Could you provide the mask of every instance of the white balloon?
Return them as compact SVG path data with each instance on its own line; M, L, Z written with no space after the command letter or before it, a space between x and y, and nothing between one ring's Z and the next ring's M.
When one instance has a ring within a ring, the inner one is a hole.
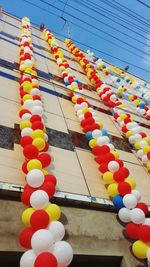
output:
M50 232L53 238L53 241L56 242L62 240L65 234L65 229L62 223L58 221L52 221L48 226L47 228Z
M33 62L31 60L27 59L24 61L24 63L25 65L31 67L33 66Z
M39 100L34 100L33 102L33 106L42 106L42 102Z
M124 207L120 209L118 215L121 221L125 223L127 223L131 221L130 218L130 210L126 208L124 208Z
M24 107L30 110L31 108L32 110L33 104L34 101L30 99L27 99L24 103Z
M25 113L24 115L23 113L21 120L30 120L30 119L32 115L29 113Z
M130 138L128 139L130 144L134 144L135 143L135 139L133 134L132 136L128 137Z
M126 128L129 130L130 130L135 127L139 125L135 122L130 122L126 124Z
M136 134L134 135L135 141L140 141L142 138L143 137L139 134Z
M109 171L114 172L118 171L120 167L118 162L114 161L110 161L108 164L108 167Z
M82 114L78 116L79 121L82 121L84 119L84 115Z
M145 141L144 140L140 141L140 148L144 148L143 147L148 145L149 144Z
M143 129L139 126L137 126L131 129L132 134L140 133L139 132Z
M79 116L83 114L81 109L78 109L77 112L77 116Z
M147 163L149 160L147 157L147 155L143 155L142 157L142 161L143 163Z
M44 139L47 143L48 141L48 136L45 132L44 134Z
M132 189L132 194L136 197L139 202L141 198L141 194L138 190L134 189L133 191Z
M110 150L113 151L115 150L115 148L113 144L110 143L106 145L109 146Z
M33 250L29 250L27 251L21 256L20 263L20 267L34 267L34 263L36 258L36 256Z
M92 137L96 139L101 136L102 136L102 132L100 130L96 129L92 131Z
M49 197L47 193L43 190L38 190L36 191L35 191L31 194L30 201L31 206L36 209L44 209L49 203Z
M49 251L53 244L53 238L49 230L45 229L41 229L37 231L33 234L33 235L31 239L31 246L35 253L38 254L42 252Z
M143 158L142 157L144 154L143 150L141 149L137 151L137 154L139 158Z
M69 243L68 243L64 241L60 241L56 242L53 249L53 253L56 258L58 263L58 267L62 267L67 266L71 263L73 256L73 252L72 248Z
M137 200L136 196L133 195L135 194L126 194L123 198L123 202L126 208L130 209L134 208L137 204Z
M43 108L40 106L33 106L31 110L32 114L36 114L41 115L43 114Z
M44 181L44 175L42 171L38 169L34 169L30 171L29 171L27 175L26 176L27 183L31 186L31 187L36 188L42 185Z
M150 261L150 248L148 248L147 253L147 259L149 263Z
M31 89L30 93L32 96L35 95L40 95L40 90L38 88L35 88Z
M143 211L142 210L138 208L133 208L135 209L132 209L130 213L130 217L132 222L138 224L142 224L143 223L145 219L145 215Z
M86 102L82 102L81 105L82 108L84 108L88 107L88 104Z
M102 137L98 137L97 141L99 145L103 145L109 143L110 141L109 137L105 136L100 136Z
M82 113L82 112L80 104L76 104L75 103L74 108L77 113L77 115L83 114Z
M31 128L27 127L21 130L21 134L22 138L24 136L32 136L33 130Z
M145 220L143 224L145 225L149 225L150 227L150 218L145 218Z

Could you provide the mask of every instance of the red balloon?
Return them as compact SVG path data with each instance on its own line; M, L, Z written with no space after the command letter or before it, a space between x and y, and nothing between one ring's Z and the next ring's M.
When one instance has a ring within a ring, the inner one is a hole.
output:
M55 187L57 183L57 180L55 176L51 174L47 174L46 176L45 174L45 182L50 182L54 184Z
M34 121L32 124L32 129L34 130L38 129L43 130L44 128L44 124L40 121Z
M90 118L88 117L92 117L92 113L90 112L86 112L84 115L85 119Z
M30 249L31 247L31 240L32 236L34 233L33 229L28 227L24 229L20 232L19 237L19 239L20 245L24 247L25 248Z
M123 168L124 162L122 160L118 159L116 160L121 168L122 166ZM126 171L125 172L126 174Z
M23 147L25 147L27 145L32 144L33 138L29 136L25 136L21 137L20 141L20 145Z
M123 171L119 169L118 171L113 174L113 179L117 182L119 183L124 181L125 180L125 176Z
M32 123L36 121L41 121L41 116L39 115L32 115L30 119L30 120Z
M33 100L41 100L41 97L38 95L33 95Z
M139 229L139 239L143 241L144 242L150 242L150 226L148 225L141 225Z
M56 258L52 253L48 252L44 252L40 254L36 257L34 264L34 267L57 267L58 265Z
M129 175L129 170L125 167L121 167L119 170L123 172L124 172L124 173L126 179ZM119 163L118 160L116 161ZM121 164L119 164L119 165L120 165Z
M133 239L139 239L139 233L140 225L133 223L129 223L126 225L126 229L125 229L127 236Z
M28 173L27 166L28 161L25 161L22 165L22 170L26 175Z
M93 117L90 117L86 119L86 124L90 125L94 123L95 121Z
M44 168L50 165L51 161L51 156L47 153L40 153L42 154L38 155L37 159L41 161L42 165L43 169Z
M24 60L28 59L31 60L31 55L29 53L25 53L24 56Z
M103 173L107 172L108 170L108 164L104 163L102 163L99 168L100 172Z
M80 123L82 127L85 127L87 124L86 119L83 119Z
M32 114L31 113L28 109L24 109L19 112L19 117L22 118L22 116L26 113Z
M109 146L105 145L101 145L103 146L97 146L92 149L92 153L97 156L105 154L110 152L110 150Z
M129 183L125 182L122 182L118 184L118 188L119 194L121 194L123 196L127 194L131 193L131 187Z
M142 210L145 214L146 216L148 213L148 207L145 203L141 202L139 202L136 206L136 208L138 208Z
M38 156L38 152L39 152L36 146L35 146L31 144L30 144L26 146L25 145L23 152L24 156L29 159L33 159L37 157Z
M39 152L47 152L49 148L49 145L47 141L45 144L45 145L44 149Z
M36 212L35 210L31 216L30 220L30 224L31 224L33 230L36 231L43 228L43 229L47 227L49 223L49 216L47 212L43 210L36 210Z
M37 190L33 188L28 185L27 184L24 188L24 190L21 195L21 200L24 205L29 206L30 206L30 198L32 193L36 191Z
M55 187L53 183L48 181L46 182L44 182L41 187L38 188L46 192L47 192L47 193L50 199L51 198L54 196L55 192Z

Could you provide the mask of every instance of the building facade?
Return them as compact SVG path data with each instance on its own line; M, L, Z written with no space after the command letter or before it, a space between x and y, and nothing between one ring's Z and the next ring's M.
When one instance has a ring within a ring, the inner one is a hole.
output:
M120 266L125 267L146 266L146 262L135 258L131 251L131 240L127 239L124 232L124 227L117 218L117 210L110 199L96 162L91 152L86 139L76 115L69 97L59 69L47 43L42 37L40 29L32 26L32 35L35 59L44 109L45 120L50 150L53 160L49 170L57 177L58 183L56 192L52 202L57 203L61 206L62 213L61 220L65 226L66 232L65 239L72 245L74 253L74 260L70 266L107 266L105 267ZM25 183L25 176L22 171L22 165L24 158L19 144L20 134L19 126L20 120L18 115L20 106L18 77L20 77L19 64L19 51L20 19L1 11L0 18L0 71L1 75L0 80L1 87L0 92L0 170L1 203L0 208L1 219L0 222L1 226L0 245L0 261L5 266L19 266L19 258L24 250L19 244L18 239L18 235L23 227L21 220L21 215L25 207L20 201L20 195ZM92 86L80 65L64 43L64 41L57 38L57 41L78 80L83 87L83 91L86 98L92 105L97 117L99 117L108 133L112 143L116 148L125 165L130 171L130 176L136 180L137 189L141 191L143 201L150 205L149 191L150 181L150 176L142 161L137 157L137 153L129 144L122 134L120 128L116 122L115 122L109 107L100 101L95 91L91 90ZM124 98L123 100L136 121L140 122L143 130L149 135L150 127L147 120L137 112L131 102ZM107 84L108 77L99 69L99 74ZM141 78L133 77L137 80L144 83ZM128 93L133 93L133 88L129 88ZM88 56L85 51L83 55ZM106 63L108 67L112 66Z

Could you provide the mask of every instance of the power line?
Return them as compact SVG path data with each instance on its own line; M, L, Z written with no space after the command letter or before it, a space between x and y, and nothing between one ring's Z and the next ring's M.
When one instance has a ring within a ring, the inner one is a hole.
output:
M105 30L102 30L87 22L86 22L83 20L65 11L64 12L64 13L76 19L81 22L86 24L91 27L103 33L116 40L121 42L126 45L136 50L137 51L141 52L142 54L150 56L150 54L146 52L142 52L144 51L142 50L141 49L134 46L120 39L121 38L116 37L109 33L104 31ZM59 11L61 11L63 10L59 8L54 6L48 2L47 2L43 0L38 0L41 2L54 8ZM143 44L145 45L144 42Z
M137 1L148 8L150 8L150 6L143 2L144 1L138 0Z
M88 47L94 50L95 51L108 56L114 59L118 59L117 60L126 64L128 64L136 68L144 71L150 73L150 71L141 67L138 66L132 63L119 58L112 55L103 51L88 45ZM51 14L53 15L55 14L51 12L46 9L40 7L35 4L32 3L26 0L24 0L22 1L26 2L31 5L35 7L39 8L44 11L46 11L46 12ZM87 49L87 44L81 42L76 40L77 39L73 39L71 40L79 44L80 45L81 45ZM65 38L66 38L68 37L64 35L55 31L52 31L59 36L61 36ZM39 28L39 25L36 23L32 21L32 24ZM20 20L21 18L17 16ZM11 14L15 16L17 15ZM60 18L60 16L56 16ZM109 64L111 64L110 62Z
M113 22L115 22L117 24L121 25L121 26L131 30L133 30L129 28L126 26L120 23L121 20L123 22L127 25L127 24L130 25L131 27L137 28L138 30L142 31L142 34L144 31L145 33L149 33L149 31L143 28L140 27L139 25L135 24L134 22L130 22L129 20L128 21L122 17L117 14L116 14L113 12L97 4L97 5L95 5L91 1L88 0L88 3L86 1L82 0L82 2L80 2L79 0L73 0L74 2L77 2L79 5L84 6L89 9L92 10L98 14L99 14L99 15L104 17L112 21L111 17L113 17L120 21L119 22L116 21L114 19ZM99 10L102 11L103 13L100 13ZM139 35L139 33L137 31L136 34L138 34ZM107 13L109 16L106 16ZM90 3L90 6L89 6L89 3ZM142 35L145 38L145 36ZM110 18L109 16L111 16ZM134 30L133 31L134 31Z

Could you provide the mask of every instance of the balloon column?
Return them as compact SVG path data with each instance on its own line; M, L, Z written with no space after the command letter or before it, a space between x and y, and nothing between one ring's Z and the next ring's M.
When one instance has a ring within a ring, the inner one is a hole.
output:
M143 259L148 258L150 261L150 250L148 242L145 237L150 234L150 224L145 217L148 211L148 207L144 202L140 202L141 196L139 192L135 189L136 185L135 180L131 177L128 169L124 165L123 161L119 159L119 155L112 144L110 143L110 139L106 130L104 129L102 124L99 120L90 104L82 94L82 89L78 86L78 82L62 52L55 38L52 33L45 29L43 32L45 40L47 41L55 58L60 70L72 102L74 104L74 108L80 122L82 128L86 135L88 142L96 161L99 165L99 169L103 180L106 185L108 193L114 204L119 210L118 216L122 222L127 223L126 228L126 232L129 237L135 240L132 247L133 252L138 258ZM97 86L103 84L98 81L97 80ZM143 232L146 225L146 235ZM87 67L84 62L84 67Z
M22 221L25 227L19 234L19 242L24 248L28 249L22 256L20 262L20 267L65 267L69 265L73 256L73 252L71 247L67 242L62 241L65 231L63 224L58 221L61 215L60 207L55 204L50 203L49 200L54 196L57 181L54 175L50 174L46 169L51 163L51 157L48 152L49 147L48 142L48 138L45 127L43 117L44 110L40 94L39 86L33 53L33 49L30 22L28 18L24 17L21 24L20 45L20 67L21 75L19 83L20 83L20 87L21 109L19 115L21 120L20 125L21 134L20 143L25 159L24 163L22 165L22 169L26 176L26 185L24 186L24 190L21 196L22 203L27 206L22 215Z
M85 72L86 72L87 76L91 82L96 87L96 91L100 98L103 102L111 107L113 111L115 120L116 120L121 128L122 133L128 138L129 142L134 146L137 151L138 156L146 166L149 171L150 169L150 138L148 137L146 132L142 130L142 129L138 124L138 123L134 121L130 114L122 110L125 106L121 101L119 101L113 93L111 88L105 84L103 82L100 78L98 73L90 63L85 57L83 53L69 40L65 40L68 47L74 56L75 56Z

